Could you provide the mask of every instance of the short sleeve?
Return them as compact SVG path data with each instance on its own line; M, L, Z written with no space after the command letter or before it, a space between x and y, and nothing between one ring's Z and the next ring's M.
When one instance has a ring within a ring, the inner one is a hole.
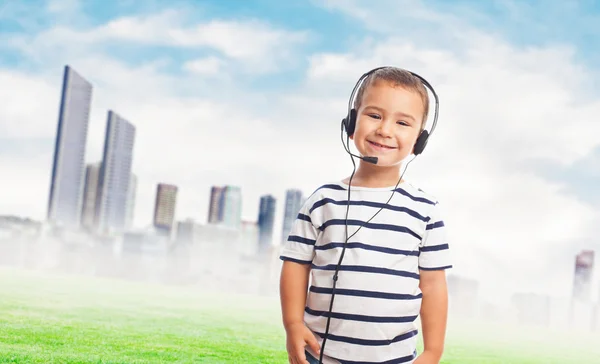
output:
M312 204L312 199L308 198L305 202L298 214L293 224L289 234L287 240L283 245L280 255L280 259L286 261L291 261L302 264L309 264L313 261L315 244L320 231L315 226L312 220L310 211Z
M419 265L419 269L424 270L442 270L452 268L452 264L450 254L449 244L447 240L447 230L439 204L436 202L431 210L424 235L420 246Z

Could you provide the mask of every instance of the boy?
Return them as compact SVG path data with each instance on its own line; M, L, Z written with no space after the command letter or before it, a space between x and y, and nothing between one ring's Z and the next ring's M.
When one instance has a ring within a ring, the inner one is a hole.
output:
M321 363L407 363L422 364L439 363L443 352L447 315L447 293L445 269L451 268L448 245L445 239L445 229L437 201L401 178L401 163L413 153L417 138L424 129L429 107L429 96L421 80L409 72L396 68L386 67L371 73L360 86L355 99L356 126L347 133L362 156L378 157L375 165L361 159L355 174L348 178L321 186L309 197L301 209L281 253L283 264L280 283L282 316L287 338L286 345L290 364L302 364ZM425 349L418 357L416 352L417 328L416 321L420 314ZM335 287L333 305L334 272L343 252L343 257Z

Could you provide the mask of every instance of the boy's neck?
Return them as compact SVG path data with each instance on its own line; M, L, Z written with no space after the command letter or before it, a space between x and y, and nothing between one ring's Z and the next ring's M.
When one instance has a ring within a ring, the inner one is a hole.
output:
M397 184L400 177L400 165L388 167L382 167L360 160L358 167L352 179L352 186L356 186L376 188L394 186ZM349 176L343 181L348 184L350 180Z

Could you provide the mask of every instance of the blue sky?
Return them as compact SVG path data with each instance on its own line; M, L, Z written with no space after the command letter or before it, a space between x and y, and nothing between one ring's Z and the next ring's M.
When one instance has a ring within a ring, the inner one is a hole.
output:
M575 50L575 60L591 67L600 61L600 41L596 35L597 25L600 21L600 6L594 1L532 1L525 3L513 1L399 1L382 1L374 7L382 12L362 23L352 15L338 9L344 7L344 1L274 1L260 0L244 2L231 0L219 1L196 1L178 0L167 3L156 1L53 1L61 6L49 6L47 1L24 1L20 4L7 2L2 5L0 31L4 36L34 34L58 25L67 25L80 30L95 28L119 17L151 15L169 9L185 9L185 22L192 23L218 19L249 20L258 19L272 27L301 32L310 31L310 38L299 47L306 54L323 51L343 51L358 45L355 41L368 36L375 37L386 33L375 29L371 26L381 21L387 23L385 28L396 28L403 38L413 33L430 35L428 43L435 44L449 34L437 34L440 19L414 18L411 8L428 9L460 21L465 25L498 35L510 43L524 47L551 44L562 44ZM141 45L117 41L106 45L106 50L123 61L133 65L138 65L150 59L163 57L166 52L169 59L176 63L198 56L215 54L213 50L163 46ZM285 86L281 82L300 81L307 64L301 59L294 64L276 75L260 75L247 81L256 86L275 87ZM0 60L3 64L26 69L35 69L41 65L24 56L8 51L0 53ZM383 14L387 7L399 11L388 17ZM65 9L73 11L75 16L70 17ZM368 2L351 2L365 6ZM175 66L171 71L176 72Z
M599 248L597 224L600 209L598 141L600 42L594 35L600 23L600 10L595 2L441 1L253 1L113 1L42 0L29 2L0 2L0 100L0 175L5 176L0 194L0 214L18 214L44 219L63 67L68 63L94 85L86 163L100 159L107 110L114 109L138 127L133 168L139 180L135 219L138 228L150 224L156 182L176 183L180 188L177 217L206 221L210 186L233 183L242 187L244 220L256 220L260 195L271 193L278 199L276 227L280 228L285 188L301 188L307 195L322 183L350 175L352 166L339 141L339 126L353 84L364 71L386 63L408 68L426 77L441 95L440 121L424 155L410 165L407 177L438 198L446 208L458 262L456 272L468 275L486 275L501 282L502 276L487 269L488 264L507 264L497 269L511 268L515 279L527 275L523 288L549 290L559 286L561 294L568 293L574 253L583 248Z

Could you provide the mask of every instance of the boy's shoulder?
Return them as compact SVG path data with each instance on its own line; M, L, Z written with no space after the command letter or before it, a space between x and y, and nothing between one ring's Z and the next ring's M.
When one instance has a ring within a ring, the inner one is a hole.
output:
M329 181L321 184L314 188L310 195L307 197L306 202L312 201L314 202L323 198L324 197L329 196L333 194L337 195L341 192L347 191L346 187L342 183L341 181L336 180L334 181Z
M437 205L439 201L435 194L425 190L417 185L414 182L406 181L398 187L402 189L408 193L414 198L426 203L433 205Z

